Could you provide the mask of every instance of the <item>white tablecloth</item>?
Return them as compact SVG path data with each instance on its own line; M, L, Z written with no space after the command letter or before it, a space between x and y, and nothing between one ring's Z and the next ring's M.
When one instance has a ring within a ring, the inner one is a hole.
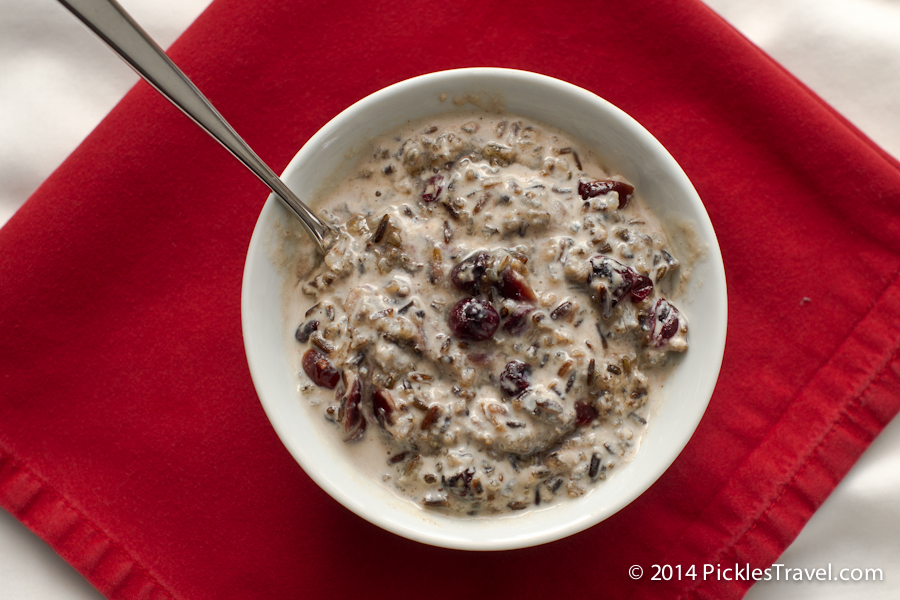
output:
M0 21L0 226L74 149L136 81L137 77L66 11L52 0L4 3ZM794 74L895 157L900 157L900 0L707 0L707 4ZM900 599L900 421L896 419L881 435L779 560L785 567L850 569L882 569L883 581L812 582L776 581L758 583L747 596L752 600L847 598ZM99 600L103 597L48 547L5 511L0 510L0 600ZM167 47L208 4L210 0L119 0L163 47Z

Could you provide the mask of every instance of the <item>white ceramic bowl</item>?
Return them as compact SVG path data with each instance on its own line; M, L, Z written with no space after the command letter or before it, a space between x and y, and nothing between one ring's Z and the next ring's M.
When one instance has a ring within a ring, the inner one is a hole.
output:
M594 147L611 170L628 178L664 223L679 219L692 222L698 238L706 247L706 256L697 266L685 299L678 304L690 322L690 347L679 367L666 382L665 393L652 417L643 442L634 460L580 499L500 517L454 517L432 512L402 498L376 478L359 471L346 458L341 438L299 399L286 345L282 298L284 282L291 273L272 259L279 226L293 217L271 196L262 210L250 244L244 272L242 296L242 327L250 372L265 411L286 447L313 480L345 507L378 526L402 536L428 544L458 549L489 550L520 548L556 540L592 526L620 510L652 485L677 457L693 433L705 411L717 379L725 344L727 303L723 263L713 228L701 201L685 174L663 146L632 118L599 97L573 85L538 74L497 68L473 68L434 73L401 82L366 97L330 121L305 144L282 175L300 198L311 198L345 169L353 152L365 146L366 140L411 120L449 111L472 109L452 102L455 97L471 95L492 106L555 126Z

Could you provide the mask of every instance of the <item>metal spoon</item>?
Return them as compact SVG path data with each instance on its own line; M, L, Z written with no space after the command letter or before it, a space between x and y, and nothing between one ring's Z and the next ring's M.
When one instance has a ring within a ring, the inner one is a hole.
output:
M318 218L257 155L235 131L181 70L168 58L164 52L115 0L58 0L94 32L144 79L233 154L279 197L300 219L321 253L325 253L334 239L334 230Z

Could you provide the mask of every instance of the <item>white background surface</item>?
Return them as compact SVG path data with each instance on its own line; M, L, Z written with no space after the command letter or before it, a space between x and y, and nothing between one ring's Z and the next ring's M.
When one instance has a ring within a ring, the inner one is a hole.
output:
M54 0L0 1L0 224L4 223L125 94L138 78ZM894 156L900 158L900 0L707 0L708 4ZM878 600L900 598L900 420L895 420L879 437L778 562L792 568L874 568L883 569L884 582L761 582L746 597L752 600L863 598ZM103 597L46 545L6 512L0 509L0 600L99 600ZM163 47L169 46L210 2L206 0L119 0Z

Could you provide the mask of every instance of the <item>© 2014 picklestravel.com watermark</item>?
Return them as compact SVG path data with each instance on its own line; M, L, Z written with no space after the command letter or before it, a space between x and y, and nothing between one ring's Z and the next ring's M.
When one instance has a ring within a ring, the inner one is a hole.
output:
M827 581L850 582L876 582L885 580L882 568L855 567L837 566L830 563L825 566L815 568L801 567L792 567L779 563L763 568L755 568L748 563L742 564L718 564L684 565L654 564L647 570L646 579L652 581L690 580L749 581L755 582L766 581ZM645 577L644 569L639 565L633 565L627 573L636 581Z

